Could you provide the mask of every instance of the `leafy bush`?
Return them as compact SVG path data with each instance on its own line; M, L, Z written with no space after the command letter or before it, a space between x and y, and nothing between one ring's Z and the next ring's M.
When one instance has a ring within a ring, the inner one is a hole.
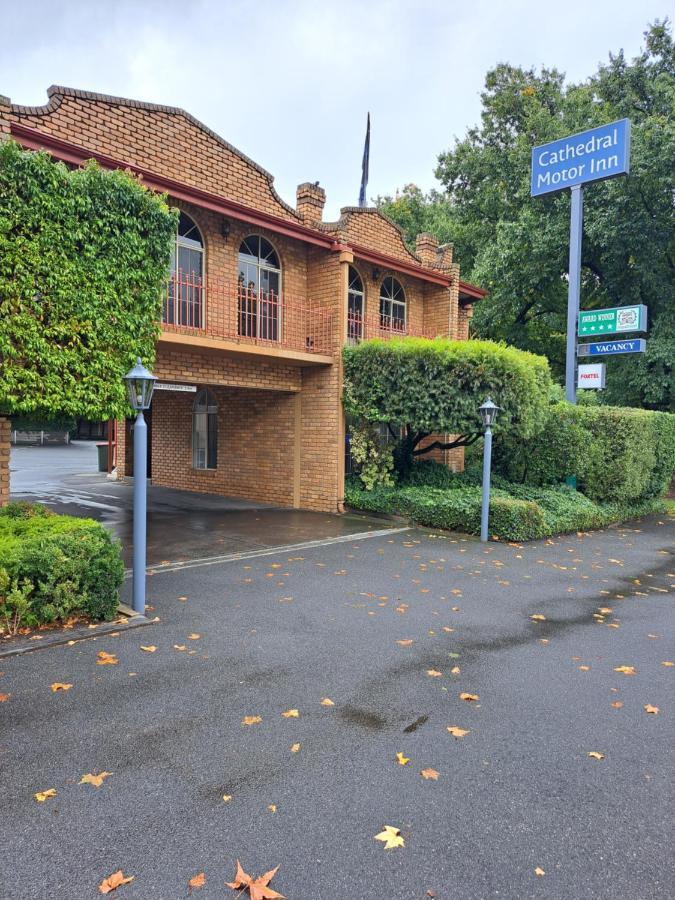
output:
M372 422L385 422L396 428L404 428L405 435L395 453L396 468L400 475L408 474L414 458L440 446L446 448L469 445L481 435L482 429L478 408L489 394L502 409L494 431L528 437L538 431L546 411L551 380L547 359L511 347L486 341L457 341L441 338L434 339L398 338L389 340L374 339L343 348L344 370L344 406L348 414ZM425 437L441 434L455 435L451 440L434 441L422 446Z
M11 504L0 511L0 619L8 631L24 625L44 624L65 619L74 613L85 614L94 619L112 619L117 611L118 591L123 579L123 567L118 544L100 524L92 520L56 515L42 507L25 504Z
M412 486L423 486L443 488L451 488L459 486L462 484L461 476L454 472L446 466L433 460L420 460L413 465L405 482Z
M358 425L353 426L350 433L350 446L352 458L357 467L360 479L367 490L372 490L376 485L393 486L395 482L392 472L394 467L392 448L388 446L381 446L372 424L365 422Z

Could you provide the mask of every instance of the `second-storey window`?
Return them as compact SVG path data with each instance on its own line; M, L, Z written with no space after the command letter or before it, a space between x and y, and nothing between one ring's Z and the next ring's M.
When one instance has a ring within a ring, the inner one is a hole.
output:
M280 339L281 270L278 254L270 242L260 235L251 235L241 242L239 254L238 293L238 333L243 336L257 338L262 340L275 341Z
M203 389L197 393L193 407L193 469L217 469L217 437L218 433L217 414L218 410L215 398L210 391Z
M406 300L403 288L398 280L390 276L383 280L380 291L380 327L384 330L404 333L406 328Z
M348 285L347 338L350 343L355 343L363 338L364 298L363 282L358 272L353 266L349 266L348 273Z
M202 329L204 321L204 242L198 226L186 213L181 212L175 244L172 249L168 287L163 313L163 321L168 324Z

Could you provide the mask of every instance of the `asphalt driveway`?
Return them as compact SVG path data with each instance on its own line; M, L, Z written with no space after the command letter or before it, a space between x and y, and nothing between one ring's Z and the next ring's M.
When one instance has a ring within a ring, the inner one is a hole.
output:
M236 859L254 876L281 865L270 885L291 900L475 900L479 898L667 898L672 884L672 665L673 521L651 519L628 527L517 546L491 544L420 530L158 574L149 580L149 593L159 624L2 661L0 717L0 896L5 900L61 897L93 899L103 878L120 869L135 880L118 888L115 897L172 900L188 896L188 880L203 872L205 885L192 891L197 898L237 897L223 883L233 879ZM375 837L387 825L398 828L406 846L387 850ZM110 772L100 787L78 783L84 774ZM38 803L33 794L49 789L57 795ZM96 665L101 650L118 662ZM56 682L73 684L68 691L51 692Z
M184 562L198 558L226 556L281 546L328 540L390 527L389 522L363 515L331 515L290 509L216 495L173 490L148 484L148 530L147 553L149 566L164 565L171 562ZM122 483L97 472L96 444L80 440L67 446L12 447L10 463L10 487L12 499L43 503L59 513L95 518L111 529L121 540L126 564L131 563L133 486L131 482Z

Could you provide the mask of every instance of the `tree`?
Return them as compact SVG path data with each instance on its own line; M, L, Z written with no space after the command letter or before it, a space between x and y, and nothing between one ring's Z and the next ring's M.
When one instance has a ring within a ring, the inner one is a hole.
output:
M386 422L396 440L404 432L393 455L399 475L405 475L416 458L437 448L446 449L471 445L483 434L478 408L489 394L501 408L496 429L517 436L528 437L536 433L546 413L551 382L548 363L543 357L492 342L401 338L388 340L374 339L343 348L344 374L344 405L348 414L368 422ZM419 445L432 434L449 433L455 436L448 441L436 440L424 448Z
M23 151L12 141L0 143L0 414L15 414L46 419L83 417L95 420L123 416L128 408L122 377L139 355L149 366L153 362L161 312L161 295L169 264L171 243L176 231L176 216L163 198L143 187L134 177L121 171L105 171L93 163L73 171L45 154Z
M477 305L472 325L477 336L505 340L514 345L548 355L557 378L562 379L565 351L569 210L569 192L538 198L529 197L531 147L626 116L632 123L631 175L596 184L586 190L582 279L582 307L586 309L642 303L649 307L650 327L647 353L639 358L614 358L609 363L606 400L668 410L675 402L673 359L675 355L675 223L673 208L672 161L675 156L675 48L668 21L653 24L645 34L645 50L629 64L621 51L583 84L568 84L556 69L525 69L501 63L487 74L480 124L440 156L436 173L446 192L417 196L412 217L407 197L381 200L381 208L404 227L421 223L431 230L439 220L444 239L454 240L463 276L488 289L489 295Z

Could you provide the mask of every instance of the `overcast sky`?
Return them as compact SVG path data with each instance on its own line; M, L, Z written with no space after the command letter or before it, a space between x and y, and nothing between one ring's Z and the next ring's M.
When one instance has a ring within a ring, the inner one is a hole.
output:
M0 43L0 91L17 103L40 105L46 102L46 87L56 84L183 107L270 171L283 198L294 205L297 183L319 180L327 191L327 217L335 217L340 207L357 203L367 110L372 119L369 197L389 193L411 181L426 189L433 186L436 156L479 119L481 90L486 71L500 60L525 66L556 66L572 80L586 79L609 54L623 48L630 58L639 52L647 24L667 14L671 0L422 0L340 0L328 4L313 0L118 0L0 0L2 39Z

